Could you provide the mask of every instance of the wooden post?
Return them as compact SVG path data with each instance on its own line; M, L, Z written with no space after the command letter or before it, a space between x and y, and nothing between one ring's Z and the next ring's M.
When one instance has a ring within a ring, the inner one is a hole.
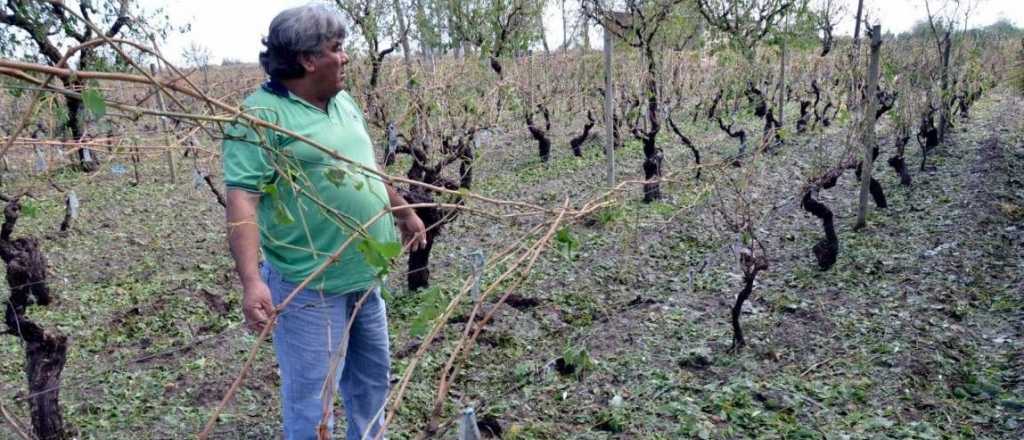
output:
M787 57L787 46L786 44L787 36L784 32L781 42L780 78L778 92L778 122L780 127L785 126L784 117L784 108L786 100L786 78L785 74ZM785 28L788 32L788 17Z
M612 37L611 32L606 29L604 31L604 55L605 77L605 91L604 114L606 132L605 149L607 161L607 184L612 187L615 182L614 137L613 116L614 94L612 76L613 76L612 65Z
M479 294L482 281L483 272L486 260L483 250L477 249L469 255L474 280L474 284L472 288L470 298L474 302L479 298Z
M462 416L460 420L459 429L458 440L479 440L482 438L478 427L474 407L467 407L462 412Z
M874 25L871 30L870 62L868 71L867 88L865 92L866 102L862 107L863 111L863 124L862 139L864 150L864 155L861 167L861 187L857 219L854 229L859 229L865 226L873 164L873 151L877 140L875 132L877 99L876 95L879 73L879 62L881 42L881 25Z
M164 132L165 142L167 143L168 149L166 152L166 156L170 173L171 181L172 185L176 183L176 172L173 152L169 149L171 144L171 137L168 133L168 130L166 120L164 116L159 117L162 132ZM155 93L156 100L160 111L165 111L165 107L161 92L158 88ZM155 64L150 65L152 75L155 77L157 73Z

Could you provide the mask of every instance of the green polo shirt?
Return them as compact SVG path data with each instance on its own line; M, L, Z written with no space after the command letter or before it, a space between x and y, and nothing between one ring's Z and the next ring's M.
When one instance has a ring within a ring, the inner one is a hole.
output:
M308 144L284 134L239 123L226 126L222 161L226 186L262 194L257 209L262 249L267 260L288 282L299 283L313 273L354 233L361 231L380 243L398 242L391 214L385 215L366 229L360 227L389 205L386 188L379 178L334 159ZM309 138L351 160L372 169L377 169L371 141L361 111L348 93L342 91L329 101L326 113L288 91L279 83L270 81L245 99L243 106L245 112ZM366 289L376 279L376 270L367 264L356 246L364 237L358 237L345 249L340 258L309 284L310 288L329 293L345 293Z

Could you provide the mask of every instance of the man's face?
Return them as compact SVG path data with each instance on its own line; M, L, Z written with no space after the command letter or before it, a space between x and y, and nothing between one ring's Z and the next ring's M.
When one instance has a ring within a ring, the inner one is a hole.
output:
M322 43L320 52L308 58L311 68L306 75L323 91L325 96L332 96L344 89L344 66L348 64L349 58L344 49L344 41L340 38L326 41Z

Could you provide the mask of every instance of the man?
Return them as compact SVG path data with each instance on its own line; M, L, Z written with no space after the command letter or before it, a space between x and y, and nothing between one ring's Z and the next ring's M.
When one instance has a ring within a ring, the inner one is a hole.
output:
M347 416L349 440L376 435L382 425L381 408L385 404L389 385L388 333L385 309L379 289L378 269L370 266L355 245L362 239L383 243L397 241L391 215L367 225L381 210L407 205L405 201L377 176L354 167L284 133L237 124L226 129L223 150L224 179L227 186L228 241L243 287L243 315L251 329L261 332L276 305L281 303L301 282L316 272L354 233L359 235L325 271L310 282L279 314L272 335L281 374L281 398L285 439L314 439L323 413L322 391L332 354L339 350L349 318L353 321L343 365L328 383L340 388ZM361 110L343 89L345 66L350 61L342 46L346 33L338 12L319 3L286 10L273 19L259 60L270 80L246 99L242 107L251 114L308 138L366 167L376 169L372 146ZM426 244L425 226L410 207L393 211L403 239L414 250ZM368 297L353 318L355 304L369 290ZM259 263L259 248L267 260Z

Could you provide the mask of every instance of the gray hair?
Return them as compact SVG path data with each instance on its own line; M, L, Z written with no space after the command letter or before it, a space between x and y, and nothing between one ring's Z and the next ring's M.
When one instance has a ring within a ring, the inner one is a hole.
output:
M261 43L267 48L259 54L259 60L263 69L271 78L279 80L301 78L306 73L299 61L299 56L318 53L323 42L347 37L347 33L339 12L332 7L325 4L308 4L303 6L288 9L281 12L272 20L267 37Z

